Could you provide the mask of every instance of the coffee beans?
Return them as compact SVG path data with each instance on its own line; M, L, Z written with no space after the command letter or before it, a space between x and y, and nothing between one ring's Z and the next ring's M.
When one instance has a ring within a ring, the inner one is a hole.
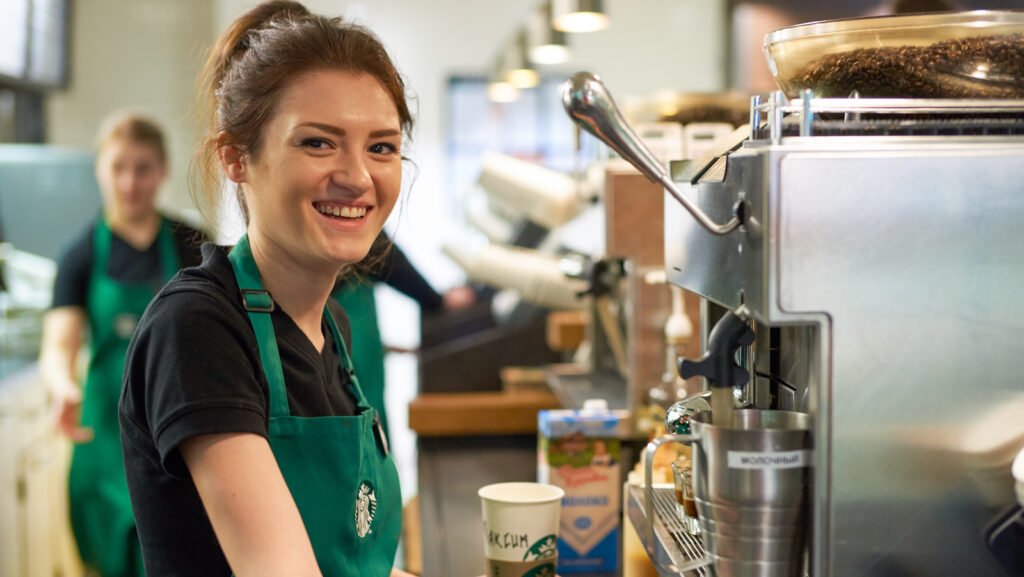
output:
M684 125L697 122L724 123L739 126L748 122L749 111L746 107L741 108L722 106L707 105L687 107L678 111L674 114L660 117L659 122L677 122Z
M812 62L793 77L791 85L800 90L810 87L818 97L848 97L854 90L864 97L920 98L978 98L1017 99L1024 98L1024 34L981 36L940 41L926 46L900 46L860 49L829 55Z

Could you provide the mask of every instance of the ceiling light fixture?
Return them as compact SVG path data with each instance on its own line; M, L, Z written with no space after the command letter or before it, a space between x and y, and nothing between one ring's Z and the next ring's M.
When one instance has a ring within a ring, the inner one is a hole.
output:
M561 64L569 60L570 53L567 43L566 33L553 27L551 23L551 2L547 1L541 4L532 14L529 20L527 29L528 35L529 57L532 62L541 65Z
M556 29L568 32L582 33L603 30L609 26L609 18L605 12L603 0L552 0L552 24Z
M524 89L533 88L539 84L539 75L528 58L528 43L526 31L521 29L513 38L506 50L508 66L507 79L515 88Z
M519 89L508 80L508 74L509 70L506 60L506 56L503 51L498 56L493 66L487 89L488 98L493 102L500 103L507 103L515 101L519 98Z

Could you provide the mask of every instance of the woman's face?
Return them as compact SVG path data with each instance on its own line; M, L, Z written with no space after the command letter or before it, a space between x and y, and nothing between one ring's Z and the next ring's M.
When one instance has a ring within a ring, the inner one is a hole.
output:
M250 213L249 237L261 239L265 247L302 265L336 271L339 266L364 258L396 203L401 188L402 162L400 151L402 136L398 111L387 90L371 75L323 70L300 76L285 90L274 115L264 127L261 144L256 154L242 157L243 184Z
M166 176L166 167L158 151L150 145L123 139L115 139L104 144L101 148L97 161L96 172L106 210L119 220L130 222L137 221L151 216L155 209L157 193Z

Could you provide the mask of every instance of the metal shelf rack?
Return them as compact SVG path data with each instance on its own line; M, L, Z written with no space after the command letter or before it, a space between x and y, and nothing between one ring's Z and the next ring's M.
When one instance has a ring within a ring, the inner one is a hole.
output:
M637 531L653 563L662 577L711 577L708 562L701 538L689 535L685 530L678 516L673 489L654 487L652 491L653 495L653 540L644 506L644 491L642 487L628 486L626 505L629 519Z

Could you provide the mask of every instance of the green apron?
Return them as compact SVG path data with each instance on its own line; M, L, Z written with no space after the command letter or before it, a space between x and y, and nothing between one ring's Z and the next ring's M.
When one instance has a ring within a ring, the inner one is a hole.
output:
M387 441L377 414L367 403L359 385L345 344L330 313L325 306L324 316L330 329L338 355L349 375L350 391L357 401L358 415L308 418L291 416L276 338L270 314L276 305L263 286L247 238L243 235L229 256L258 345L262 367L269 385L269 443L291 494L299 510L321 571L325 577L387 577L392 569L401 530L401 499L397 470L388 451Z
M144 576L142 557L127 487L119 431L118 406L127 348L136 325L158 289L151 282L122 283L107 276L112 233L104 218L99 218L93 237L93 261L88 290L87 319L90 332L90 360L83 391L81 426L93 428L93 440L74 446L69 475L69 501L72 527L83 562L104 577ZM156 241L164 281L169 280L179 269L177 250L169 224L163 220Z
M390 432L384 396L385 379L384 348L379 329L373 283L347 280L332 296L348 314L351 330L353 336L351 353L353 366L360 378L360 384L369 403L379 414L386 433Z

